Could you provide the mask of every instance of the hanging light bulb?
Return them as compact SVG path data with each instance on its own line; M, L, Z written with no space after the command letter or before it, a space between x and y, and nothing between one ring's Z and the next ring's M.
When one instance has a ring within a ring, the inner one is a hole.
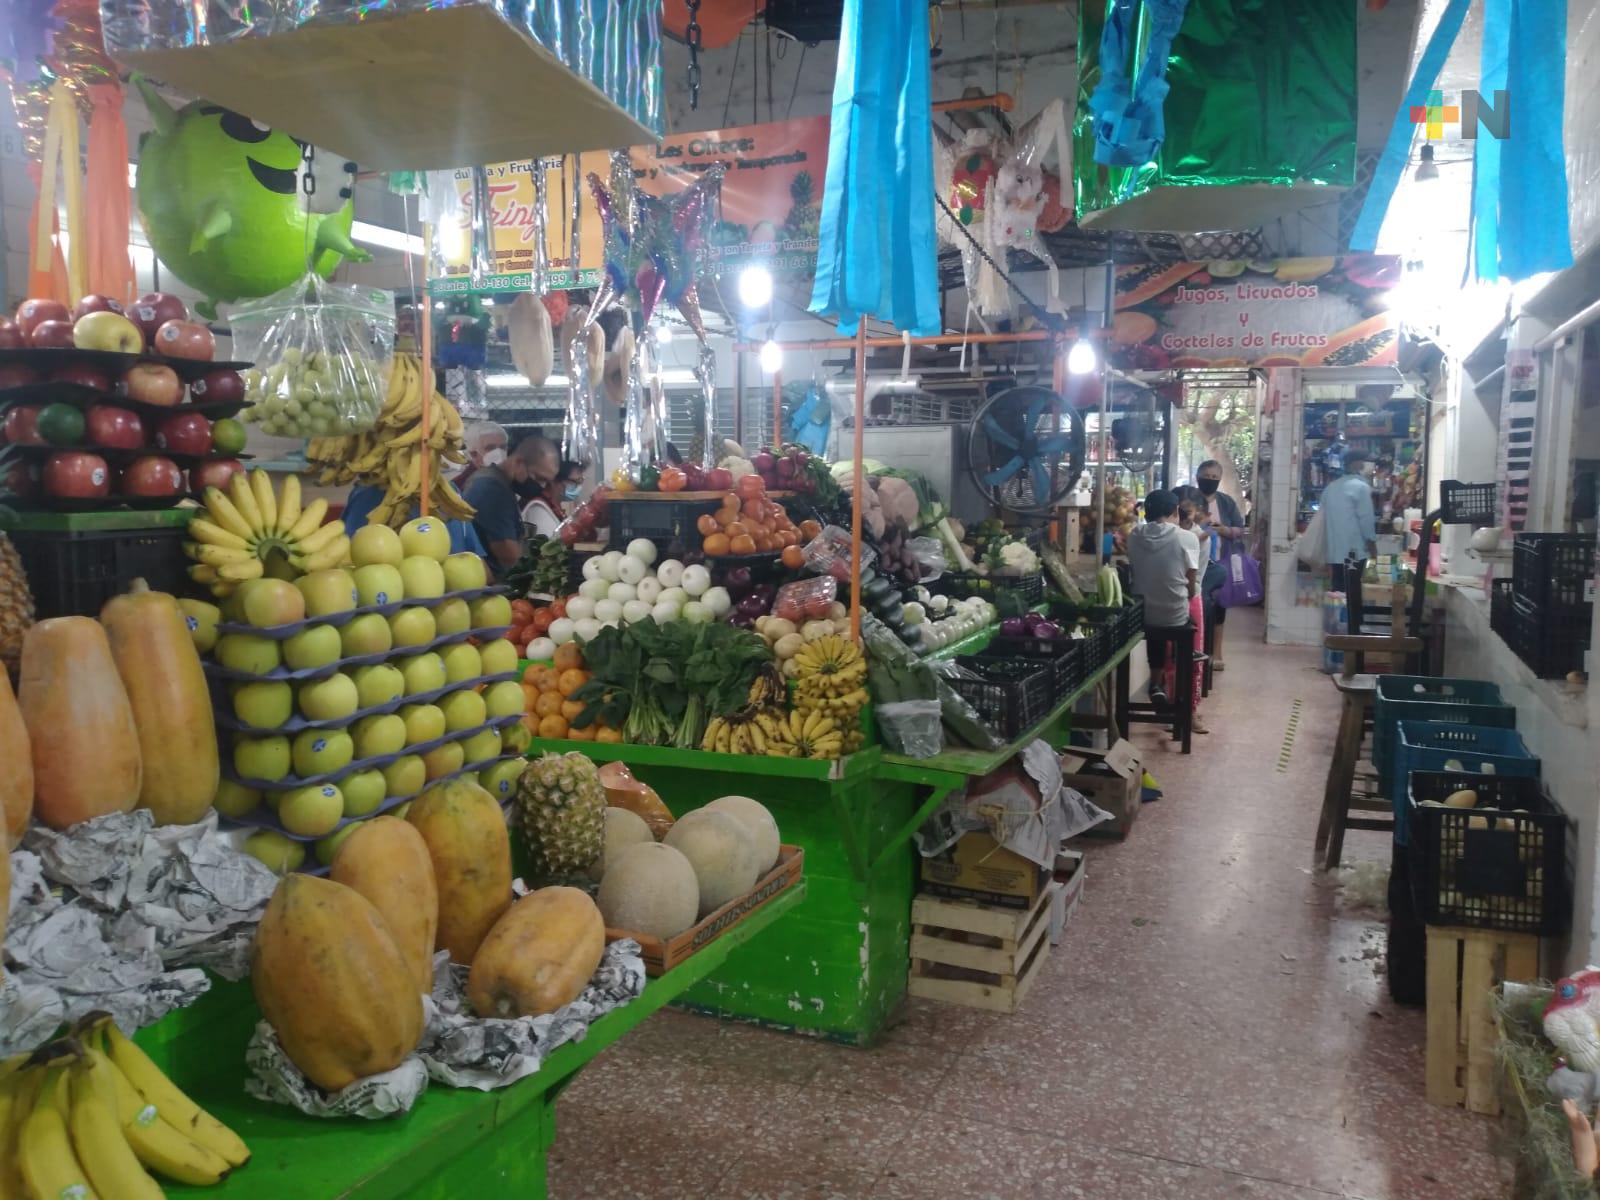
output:
M655 333L655 340L658 346L665 346L671 344L673 337L673 331L669 325L663 323L656 326Z
M759 349L758 360L761 368L766 374L775 375L782 369L784 358L783 347L770 337Z
M1098 357L1092 342L1088 338L1080 337L1072 346L1068 354L1067 363L1068 372L1073 375L1086 375L1094 373L1098 368Z
M1425 143L1420 149L1420 159L1413 176L1416 181L1421 182L1436 180L1439 176L1439 171L1434 159L1434 147L1429 143Z
M739 276L738 289L741 303L747 308L752 309L763 308L771 302L773 294L773 281L770 271L762 265L753 265L745 267Z

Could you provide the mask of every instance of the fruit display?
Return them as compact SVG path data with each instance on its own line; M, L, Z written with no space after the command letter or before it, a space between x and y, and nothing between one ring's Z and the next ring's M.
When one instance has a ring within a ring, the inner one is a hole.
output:
M268 575L282 579L336 567L349 560L350 541L340 520L325 520L328 504L320 496L302 507L300 479L287 474L278 492L264 470L235 473L225 489L213 486L204 489L205 513L190 520L184 551L196 564L188 569L190 577L219 597L231 596L240 583Z
M451 962L470 965L485 937L512 903L511 844L506 820L498 802L488 791L469 780L459 779L430 788L410 806L405 819L421 834L432 863L439 905L435 948L448 951Z
M601 717L577 728L573 724L586 709L586 702L575 697L575 693L590 681L591 673L585 669L583 655L575 643L569 642L554 649L550 666L535 661L524 671L521 683L524 701L523 725L532 736L613 743L622 741L621 731Z
M469 519L476 513L440 469L440 463L462 464L466 463L462 417L448 400L435 392L430 406L431 423L423 442L422 399L432 384L432 375L414 353L402 352L394 356L381 407L375 406L375 424L369 420L364 431L342 436L322 432L307 445L307 460L317 471L317 482L324 486L346 486L357 483L383 487L386 495L369 516L369 521L398 529L412 517L421 487L423 453L432 454L429 501L432 511L447 519Z
M597 969L605 949L605 925L598 907L585 891L573 887L553 886L540 889L513 903L488 932L472 961L466 992L471 1009L480 1016L503 1019L548 1014L578 998Z
M369 901L385 921L419 993L431 992L439 903L432 862L427 844L414 826L395 816L380 816L350 827L351 832L336 850L328 878L351 889Z
M782 505L768 497L766 485L761 476L752 473L739 478L732 490L722 493L717 509L698 517L696 528L702 538L701 549L710 559L779 553L792 548L797 552L786 565L798 567L805 561L799 551L801 532Z
M742 822L727 813L703 808L689 813L676 822L663 840L664 845L676 850L687 859L695 874L698 898L697 916L702 918L739 896L751 891L760 875L757 846Z
M534 876L543 880L581 873L604 852L606 794L595 764L579 752L544 754L531 759L521 777L511 809L511 820L528 855Z

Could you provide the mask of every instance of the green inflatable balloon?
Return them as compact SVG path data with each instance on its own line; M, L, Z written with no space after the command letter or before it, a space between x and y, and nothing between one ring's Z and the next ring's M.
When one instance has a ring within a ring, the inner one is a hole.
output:
M372 256L352 243L353 203L347 198L339 201L342 172L329 170L319 190L338 203L331 211L315 212L317 197L304 197L300 189L301 144L289 136L214 104L196 100L175 112L143 78L138 83L156 127L142 139L137 174L137 207L149 241L160 261L178 278L209 298L194 307L204 315L215 316L215 303L269 295L289 286L306 273L308 263L325 278L344 260L367 262Z

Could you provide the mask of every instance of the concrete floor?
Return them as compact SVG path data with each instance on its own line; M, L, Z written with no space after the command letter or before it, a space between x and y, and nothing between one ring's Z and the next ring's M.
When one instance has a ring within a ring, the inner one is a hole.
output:
M1041 1197L1302 1200L1330 1196L1380 1200L1490 1200L1507 1195L1509 1175L1488 1151L1493 1121L1427 1105L1423 1089L1424 1014L1389 1003L1382 974L1382 913L1353 910L1332 880L1311 872L1311 845L1336 723L1335 691L1309 651L1261 645L1259 610L1235 614L1228 637L1229 666L1203 711L1212 731L1186 759L1147 726L1136 736L1167 795L1144 809L1127 842L1091 844L1085 899L1019 1013L1006 1017L920 1001L910 1002L878 1047L863 1051L672 1012L657 1016L585 1070L561 1099L549 1181L554 1198ZM1345 861L1388 855L1382 836L1353 833Z

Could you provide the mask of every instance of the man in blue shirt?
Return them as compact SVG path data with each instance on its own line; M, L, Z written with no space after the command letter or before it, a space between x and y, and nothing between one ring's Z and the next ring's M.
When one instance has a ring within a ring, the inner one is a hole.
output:
M1362 614L1362 577L1368 559L1376 554L1376 523L1372 489L1366 477L1370 457L1363 450L1351 449L1345 453L1345 474L1324 488L1320 505L1326 542L1325 559L1330 569L1330 589L1345 593L1348 627L1351 633L1360 633Z
M355 532L368 523L369 515L383 500L386 491L374 485L355 485L347 496L342 517L347 535L353 536ZM452 553L467 551L484 557L485 551L470 521L451 520L446 522L450 535ZM413 504L411 514L413 518L420 515L417 505Z
M477 510L472 523L487 550L490 563L498 574L515 565L523 553L524 543L521 503L516 492L516 486L530 480L542 488L555 478L560 464L559 452L552 441L537 435L524 438L504 461L494 461L495 455L485 455L485 465L474 474L465 491L465 500Z

